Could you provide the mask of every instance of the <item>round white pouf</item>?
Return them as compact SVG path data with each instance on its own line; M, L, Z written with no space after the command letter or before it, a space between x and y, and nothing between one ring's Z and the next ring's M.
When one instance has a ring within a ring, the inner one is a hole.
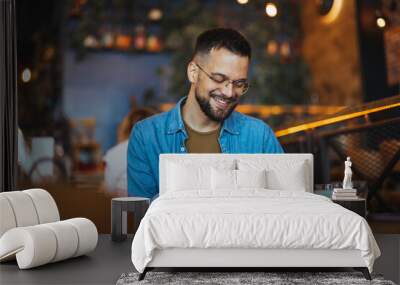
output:
M25 227L12 229L6 232L0 239L0 257L1 259L5 258L6 260L15 255L18 265L20 269L26 269L42 265L51 262L57 250L57 241L55 236L51 229L37 225L35 226Z
M6 232L11 229L17 227L16 222L12 207L8 199L0 195L0 220L1 218L0 225L0 238Z
M37 188L21 191L28 195L32 200L36 210L37 216L38 214L39 224L49 223L61 220L60 219L59 212L56 204L53 198L50 193L42 189Z

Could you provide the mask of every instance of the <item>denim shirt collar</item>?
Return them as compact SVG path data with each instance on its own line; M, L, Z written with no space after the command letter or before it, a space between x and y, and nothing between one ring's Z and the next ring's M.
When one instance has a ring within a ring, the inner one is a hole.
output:
M182 104L187 100L187 95L179 100L175 106L170 112L168 122L168 126L167 133L172 134L181 131L186 135L186 131L184 125L181 112L181 108ZM222 125L221 134L225 131L235 135L239 135L239 124L237 115L235 111L233 111L228 118L224 120Z

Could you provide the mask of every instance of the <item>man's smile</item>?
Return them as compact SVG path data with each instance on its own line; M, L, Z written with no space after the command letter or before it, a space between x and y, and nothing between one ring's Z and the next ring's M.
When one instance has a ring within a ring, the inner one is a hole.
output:
M219 109L227 109L230 105L231 103L236 101L236 100L223 97L223 96L212 94L210 94L211 99L215 102L216 107Z

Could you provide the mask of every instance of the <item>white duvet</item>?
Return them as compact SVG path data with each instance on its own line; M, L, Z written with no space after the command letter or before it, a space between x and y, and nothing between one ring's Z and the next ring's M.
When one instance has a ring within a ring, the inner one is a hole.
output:
M264 248L339 249L359 249L367 267L371 273L374 261L381 254L366 220L358 215L334 203L325 197L305 192L252 189L230 192L219 192L218 197L204 192L199 195L198 191L188 191L167 193L155 200L151 205L141 222L132 244L132 261L136 269L141 273L152 258L155 249L176 248Z

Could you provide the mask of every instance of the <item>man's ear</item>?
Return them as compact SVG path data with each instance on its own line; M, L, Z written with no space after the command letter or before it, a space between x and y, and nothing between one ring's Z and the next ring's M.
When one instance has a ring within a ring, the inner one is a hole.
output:
M187 73L188 79L192 84L197 82L198 72L198 68L194 62L195 61L190 61L187 67Z

